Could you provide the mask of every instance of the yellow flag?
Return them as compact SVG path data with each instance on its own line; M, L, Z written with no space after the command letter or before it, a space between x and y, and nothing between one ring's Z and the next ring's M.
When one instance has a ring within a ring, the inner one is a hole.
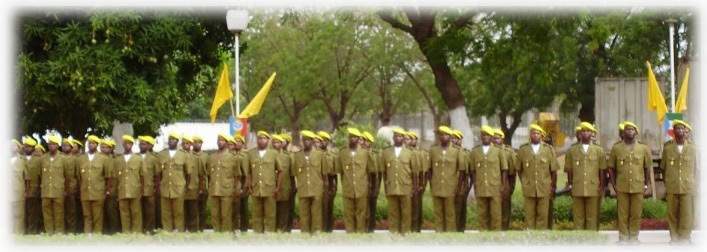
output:
M687 109L687 97L689 78L689 74L690 70L691 69L687 68L682 83L676 103L675 107L675 111L676 113L680 113L682 111Z
M218 109L227 101L233 97L233 94L229 84L228 69L227 65L225 63L218 85L210 112L210 118L212 123L214 123L217 115Z
M271 87L275 79L276 73L274 72L269 78L266 82L261 88L255 96L242 112L237 117L241 119L250 117L258 114Z
M648 109L656 111L656 114L659 122L663 122L665 115L668 111L666 103L664 98L661 92L657 81L655 77L650 63L646 60L646 65L648 69L649 92L648 95Z

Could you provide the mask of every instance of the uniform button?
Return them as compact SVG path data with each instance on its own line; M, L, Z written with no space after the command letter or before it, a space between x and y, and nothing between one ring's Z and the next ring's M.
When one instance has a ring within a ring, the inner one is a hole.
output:
M395 175L396 176L398 176L397 172Z
M260 176L262 176L262 173L259 173Z
M483 182L486 184L488 184L488 181L486 180Z
M262 183L262 180L260 180L259 183Z
M585 171L584 176L586 176L587 175Z
M586 181L583 183L586 184Z
M537 180L534 182L537 183Z
M309 180L308 182L307 180L307 184L310 184Z

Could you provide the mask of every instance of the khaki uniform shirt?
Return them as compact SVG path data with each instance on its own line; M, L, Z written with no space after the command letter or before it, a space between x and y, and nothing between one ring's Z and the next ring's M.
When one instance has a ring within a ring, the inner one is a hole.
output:
M429 152L430 169L432 173L431 182L430 180L432 196L436 197L453 197L458 187L460 172L466 172L467 170L466 157L463 150L450 145L445 152L440 145L436 145L431 148Z
M521 146L517 154L516 167L520 169L520 176L522 187L524 197L546 197L551 195L552 185L552 179L551 172L558 170L558 165L555 152L553 147L543 142L541 142L537 154L534 153L531 144L527 143Z

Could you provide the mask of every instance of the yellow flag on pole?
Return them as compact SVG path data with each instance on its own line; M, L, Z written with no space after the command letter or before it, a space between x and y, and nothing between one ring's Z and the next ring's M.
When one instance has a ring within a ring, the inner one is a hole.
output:
M656 111L656 114L659 122L663 122L665 115L668 111L666 103L664 98L661 92L657 81L655 77L650 63L646 60L646 65L648 69L648 80L649 84L648 103L648 109Z
M248 118L258 114L271 87L275 79L276 73L274 72L269 78L266 82L261 88L255 96L246 107L239 115L238 118L242 119L243 118Z
M218 110L224 103L233 97L233 93L229 84L228 69L227 64L224 63L224 65L218 85L210 112L211 123L215 122Z
M682 111L687 109L687 98L688 92L689 74L690 70L688 67L685 72L685 73L676 103L675 108L675 113L679 113Z

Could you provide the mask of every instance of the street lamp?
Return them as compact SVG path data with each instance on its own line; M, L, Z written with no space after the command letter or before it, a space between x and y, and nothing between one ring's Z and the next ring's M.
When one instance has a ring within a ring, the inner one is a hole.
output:
M240 104L239 100L240 96L239 89L240 84L239 71L239 34L247 28L249 20L249 13L245 10L228 10L226 18L227 24L229 31L233 32L235 36L235 42L234 46L235 54L235 85L236 93L235 91L236 101L236 117L240 112Z

